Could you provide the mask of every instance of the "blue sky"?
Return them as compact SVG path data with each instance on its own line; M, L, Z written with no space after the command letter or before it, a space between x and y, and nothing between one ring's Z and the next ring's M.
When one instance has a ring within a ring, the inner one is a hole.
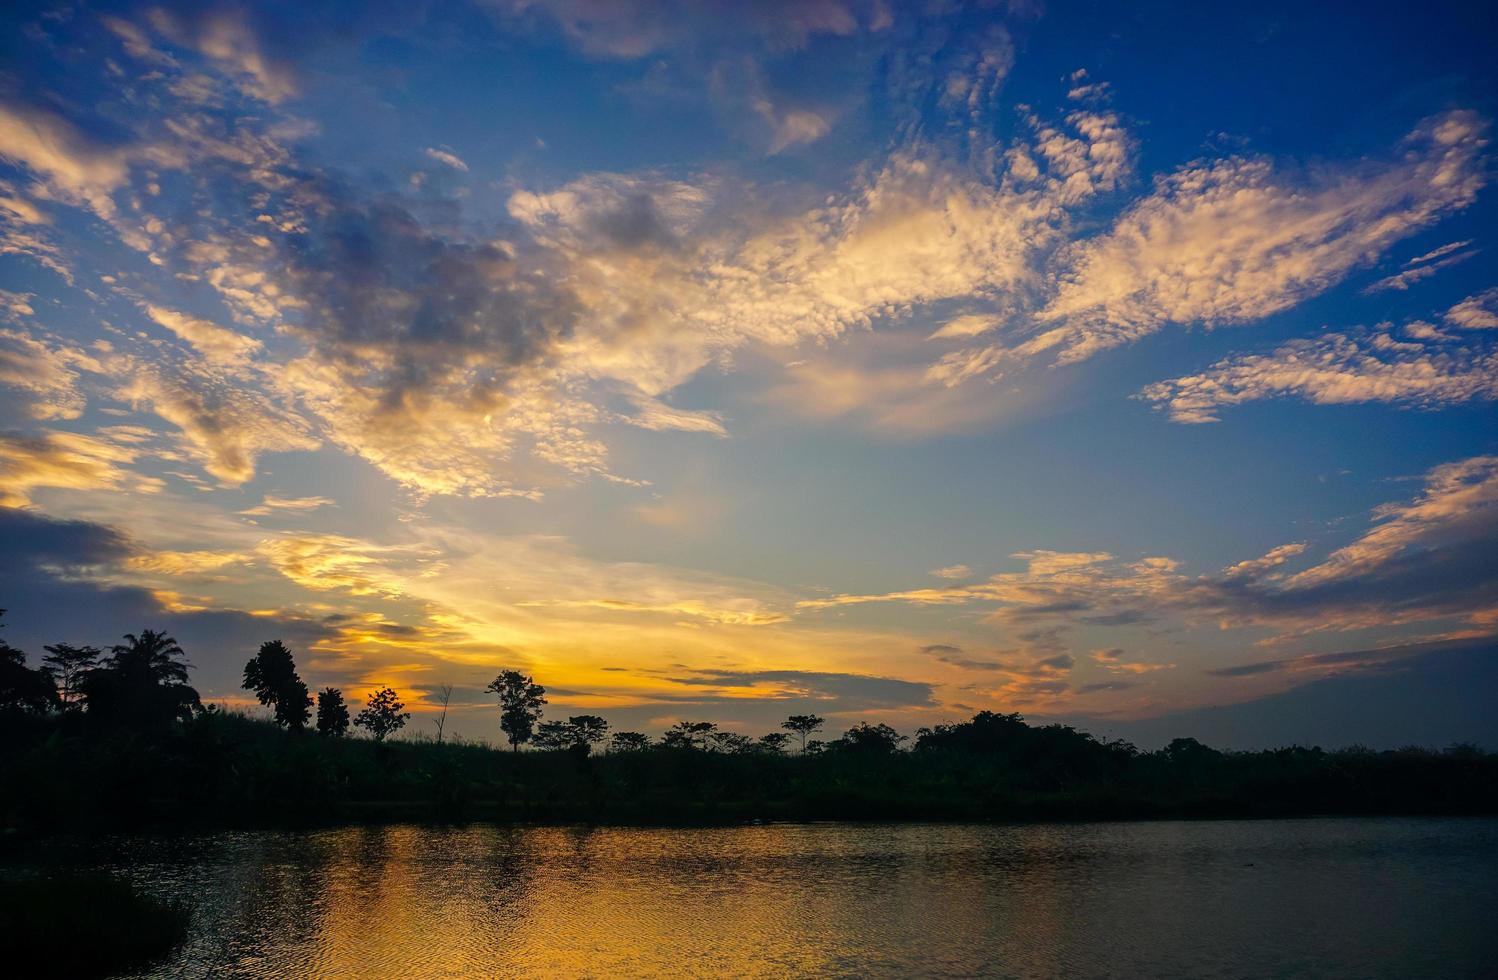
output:
M168 626L191 652L205 695L237 704L241 665L261 639L286 638L313 685L395 686L422 710L436 685L454 684L465 734L490 733L479 690L500 666L528 669L554 692L554 713L588 709L647 731L703 716L751 731L796 710L917 727L984 708L1118 725L1367 678L1458 677L1429 651L1488 641L1497 627L1498 286L1493 249L1494 16L1481 5L904 4L831 0L750 3L497 1L411 4L63 4L8 11L0 62L0 515L14 554L0 588L11 643L106 642L141 625Z

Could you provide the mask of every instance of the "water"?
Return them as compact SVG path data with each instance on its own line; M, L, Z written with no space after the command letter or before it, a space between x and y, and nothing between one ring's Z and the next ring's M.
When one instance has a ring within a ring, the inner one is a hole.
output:
M191 940L155 975L196 977L633 976L1399 977L1490 976L1498 959L1498 821L1494 820L1327 819L1291 821L995 826L817 824L711 829L656 829L356 827L322 831L51 842L25 856L29 863L79 865L122 873L158 894L188 897L197 904Z

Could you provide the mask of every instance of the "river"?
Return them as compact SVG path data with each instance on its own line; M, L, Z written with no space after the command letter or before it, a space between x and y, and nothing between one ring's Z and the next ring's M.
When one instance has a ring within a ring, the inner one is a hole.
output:
M383 826L309 831L53 840L8 861L12 874L61 865L117 872L158 893L195 903L192 937L152 975L179 977L660 976L764 977L985 976L1046 977L1488 977L1498 962L1498 819L1315 819L1001 826L808 824L705 829L552 828Z

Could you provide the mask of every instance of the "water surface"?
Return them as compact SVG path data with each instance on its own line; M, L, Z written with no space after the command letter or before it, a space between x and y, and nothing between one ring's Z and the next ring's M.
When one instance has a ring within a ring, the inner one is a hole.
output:
M289 833L263 832L51 842L3 870L15 874L58 863L114 870L162 895L187 896L197 904L192 938L159 976L771 976L1372 977L1483 976L1498 962L1498 820L1327 819L1323 820L1002 826L812 824L714 829L635 829L364 827Z

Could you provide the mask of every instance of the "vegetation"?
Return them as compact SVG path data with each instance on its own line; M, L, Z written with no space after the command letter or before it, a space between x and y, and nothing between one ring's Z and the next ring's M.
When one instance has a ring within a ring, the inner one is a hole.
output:
M180 945L186 939L191 913L186 906L147 897L126 881L108 876L93 875L0 881L0 951L12 976L101 977L142 970Z
M1261 752L1220 752L1185 737L1151 753L1059 725L1032 726L1017 714L979 713L968 721L922 729L911 739L884 724L860 722L830 741L811 739L827 722L813 715L794 716L759 739L706 721L680 720L657 741L640 732L615 732L596 714L542 721L546 690L521 671L502 671L488 689L498 696L498 726L513 752L457 739L392 738L411 718L396 690L380 687L354 721L369 738L348 738L350 716L342 692L330 687L317 694L316 735L305 731L309 702L289 649L266 643L245 668L245 685L274 710L274 722L204 707L190 685L184 653L171 637L146 629L104 655L66 654L76 673L58 683L61 661L30 669L20 651L0 646L0 827L40 831L149 824L438 819L679 823L783 819L914 819L1001 820L1261 816L1337 813L1498 813L1498 756L1461 745L1443 751L1288 748Z

